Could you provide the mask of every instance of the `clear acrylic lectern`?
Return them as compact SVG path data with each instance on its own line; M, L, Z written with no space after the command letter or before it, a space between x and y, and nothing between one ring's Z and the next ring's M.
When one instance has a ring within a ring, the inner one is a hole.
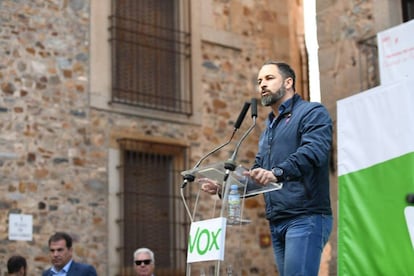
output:
M245 254L243 246L243 226L251 222L250 220L243 217L244 198L267 192L278 190L283 187L283 183L272 183L265 186L254 183L251 179L242 173L248 169L240 165L229 167L227 162L220 162L218 163L180 172L184 179L191 178L192 182L187 185L196 185L197 195L191 211L184 197L183 200L192 223L189 238L187 260L187 268L186 275L206 275L210 276L221 275L242 275L241 269L242 265L242 255ZM242 197L241 210L241 218L230 223L227 219L227 199L231 184L237 184ZM218 196L212 196L202 191L200 181L198 181L204 178L208 178L217 182L221 188ZM227 243L228 240L232 242Z

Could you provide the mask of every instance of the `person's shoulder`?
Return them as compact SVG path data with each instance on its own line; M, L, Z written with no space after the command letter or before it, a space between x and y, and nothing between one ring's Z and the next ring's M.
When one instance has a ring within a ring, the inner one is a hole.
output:
M296 101L293 108L294 111L302 113L306 113L313 110L318 109L321 107L324 108L324 107L321 103L317 102L313 102L299 98L300 99Z
M42 272L42 276L46 276L50 275L50 272L51 268L49 268L47 269Z
M314 102L303 100L301 100L297 105L296 110L297 111L300 118L306 118L314 120L318 120L320 122L332 123L332 120L328 110L322 103L318 102Z
M86 263L82 263L73 261L71 267L70 271L73 271L79 273L84 273L86 272L91 273L86 275L96 275L96 271L94 267L91 265Z
M325 112L327 112L327 110L326 106L319 102L309 101L301 99L298 103L298 108L301 109L308 111Z
M310 108L317 107L324 107L324 105L322 103L314 101L311 101L303 99L300 97L299 101L298 99L298 104L303 106L304 107Z
M91 265L86 263L77 262L73 261L72 265L75 267L83 269L88 269L93 268L93 269L95 268Z

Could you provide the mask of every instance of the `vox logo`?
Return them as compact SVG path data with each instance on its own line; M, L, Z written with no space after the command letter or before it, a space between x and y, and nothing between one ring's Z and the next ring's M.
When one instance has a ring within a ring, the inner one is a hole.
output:
M214 260L224 260L225 240L224 242L226 231L226 218L222 217L217 218L194 222L191 225L188 243L187 258L188 263L203 261Z
M196 233L194 239L190 234L189 241L189 251L192 253L195 249L199 255L203 255L212 250L218 250L220 249L219 245L217 241L217 238L219 234L222 230L221 228L216 231L217 232L212 231L209 229L205 228L197 227Z

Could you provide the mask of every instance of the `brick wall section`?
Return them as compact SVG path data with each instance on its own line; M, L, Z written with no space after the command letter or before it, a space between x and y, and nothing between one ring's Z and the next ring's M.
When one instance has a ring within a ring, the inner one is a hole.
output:
M0 62L0 152L12 152L16 154L16 159L0 161L0 275L4 272L5 262L12 253L23 253L28 259L31 275L39 275L41 270L49 266L47 240L55 230L64 230L74 235L74 245L75 259L93 264L97 269L99 275L105 275L107 268L107 207L107 154L111 130L115 128L125 129L156 137L165 137L188 141L192 146L191 164L195 163L202 155L227 139L243 102L254 96L257 70L265 60L276 59L291 62L296 68L300 67L298 35L300 31L299 21L300 7L290 1L280 1L275 5L267 1L249 1L203 0L203 5L208 5L212 14L208 22L203 21L204 25L240 36L242 42L238 49L223 46L210 41L202 41L202 77L203 97L199 100L203 102L203 123L199 126L172 123L105 112L89 108L88 95L89 75L89 15L90 1L82 0L8 0L0 2L0 49L2 58ZM260 235L268 233L262 197L258 196L246 201L246 216L254 222L245 228L244 239L245 274L274 275L275 269L271 247L261 248L259 242ZM34 224L33 242L18 242L8 241L7 219L9 213L33 214ZM256 149L256 145L267 109L259 107L258 125L239 152L239 161L247 166L251 165ZM230 156L233 146L205 162L225 160ZM244 132L251 121L248 116L239 133ZM229 240L229 247L233 246L239 241ZM208 210L212 207L207 204L200 207ZM298 82L302 78L298 69Z

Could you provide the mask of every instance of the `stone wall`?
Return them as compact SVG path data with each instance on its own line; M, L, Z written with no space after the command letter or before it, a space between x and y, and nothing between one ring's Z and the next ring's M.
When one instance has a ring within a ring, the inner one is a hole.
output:
M65 230L75 237L74 251L75 259L93 264L97 269L99 275L106 275L108 270L108 250L107 242L110 237L107 230L108 190L108 153L111 132L117 129L125 129L146 135L187 141L192 147L191 165L195 163L203 154L225 141L244 101L256 96L256 74L264 60L275 59L290 62L296 68L300 68L300 51L301 20L300 1L240 0L236 1L216 0L193 1L204 10L201 31L201 63L203 97L197 100L203 103L203 117L201 125L186 125L107 112L89 107L89 48L90 0L2 0L0 4L0 49L2 56L0 63L0 151L3 157L12 152L12 158L0 160L0 276L4 271L5 263L10 254L19 253L27 257L31 275L37 275L49 265L47 242L50 235L57 230ZM245 228L245 274L270 275L275 272L272 247L260 245L260 239L268 234L267 222L264 218L263 200L260 196L246 201L246 216L254 222ZM33 218L33 241L8 241L8 217L10 213L32 214ZM239 153L239 161L247 166L251 165L256 149L256 145L267 109L259 107L258 126L248 138ZM237 46L220 43L214 32L236 36L240 42ZM231 147L211 158L209 162L228 159ZM251 121L248 116L239 132L244 133ZM212 207L207 204L201 207L207 211ZM301 79L301 73L298 69L298 84ZM214 30L213 35L205 31Z

